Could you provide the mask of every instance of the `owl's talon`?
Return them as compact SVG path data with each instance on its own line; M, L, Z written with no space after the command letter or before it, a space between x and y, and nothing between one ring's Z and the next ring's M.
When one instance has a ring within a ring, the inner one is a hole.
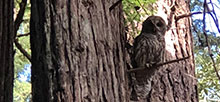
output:
M151 63L146 63L145 66L147 68L151 68L156 65L156 62L149 62Z
M151 68L153 65L149 63L146 63L145 66L147 68Z

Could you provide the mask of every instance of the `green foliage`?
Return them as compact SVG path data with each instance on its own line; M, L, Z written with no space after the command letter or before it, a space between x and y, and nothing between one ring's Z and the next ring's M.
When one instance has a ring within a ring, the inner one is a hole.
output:
M22 71L24 67L25 64L30 64L29 60L15 47L16 52L14 58L14 63L15 73L15 77L17 77L18 73ZM30 54L31 53L30 46L30 39L28 35L27 37L23 37L19 39L19 42L26 51Z
M30 94L31 90L31 84L28 82L22 82L18 80L15 80L14 83L14 97L13 101L16 102L29 102L29 101L31 97L31 92Z
M195 49L195 54L196 70L196 75L198 79L198 85L199 97L200 99L204 99L205 97L209 97L211 99L215 99L215 98L219 99L220 98L219 95L220 90L219 81L216 75L215 71L213 67L213 63L211 61L210 57L209 57L207 48L203 48L205 49ZM220 56L218 55L216 55L217 60L219 60ZM216 65L218 66L220 65L219 61L217 61Z
M147 16L148 15L152 15L156 12L153 6L153 4L157 1L155 0L124 0L122 1L123 5L123 8L125 20L125 24L128 29L128 30L132 30L127 32L128 33L134 37L136 35L140 33L140 29L138 29L138 27L139 23L137 22L141 22L144 20L140 18L142 18Z

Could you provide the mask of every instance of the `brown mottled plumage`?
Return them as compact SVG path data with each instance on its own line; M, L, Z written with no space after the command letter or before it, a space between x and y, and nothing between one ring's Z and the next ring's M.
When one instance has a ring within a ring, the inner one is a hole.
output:
M140 100L145 100L151 89L151 81L155 72L159 69L153 67L154 64L164 62L165 42L164 36L166 31L166 24L164 20L161 17L157 16L149 16L143 23L143 25L142 30L140 35L136 37L134 42L132 59L134 69L135 68L143 67L147 68L143 71L139 71L135 73L134 90L137 96L137 98L140 102Z

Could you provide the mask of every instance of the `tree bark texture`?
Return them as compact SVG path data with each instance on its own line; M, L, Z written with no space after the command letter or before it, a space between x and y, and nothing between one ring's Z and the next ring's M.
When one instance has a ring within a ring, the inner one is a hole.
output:
M13 22L13 2L14 4L13 0L1 0L0 3L0 102L12 102L13 100L13 79L14 75L13 68L14 68L13 61L13 54L14 56L13 47L13 42L14 36L13 27L14 29Z
M190 58L185 60L166 65L161 69L157 72L152 82L152 89L150 93L147 98L147 102L198 102L197 87L197 81L195 77L195 70L193 52L193 47L192 36L190 26L191 28L191 22L190 17L188 17L182 18L177 21L175 18L179 15L189 13L190 11L189 6L190 0L159 0L157 3L159 15L160 16L164 17L168 24L168 30L165 37L166 41L166 61L168 61L178 59L185 57L190 56Z
M32 88L33 102L107 102L125 102L129 99L126 92L127 88L125 65L125 48L124 44L126 39L125 38L123 21L122 4L116 5L112 10L108 9L118 0L31 0L31 39L32 61Z

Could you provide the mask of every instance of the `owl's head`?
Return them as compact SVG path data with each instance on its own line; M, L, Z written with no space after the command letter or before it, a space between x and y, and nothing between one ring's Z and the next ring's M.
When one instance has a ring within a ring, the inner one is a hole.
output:
M142 34L143 32L148 33L158 33L165 34L166 30L166 24L164 20L162 20L164 19L158 16L150 16L143 22L142 27Z

